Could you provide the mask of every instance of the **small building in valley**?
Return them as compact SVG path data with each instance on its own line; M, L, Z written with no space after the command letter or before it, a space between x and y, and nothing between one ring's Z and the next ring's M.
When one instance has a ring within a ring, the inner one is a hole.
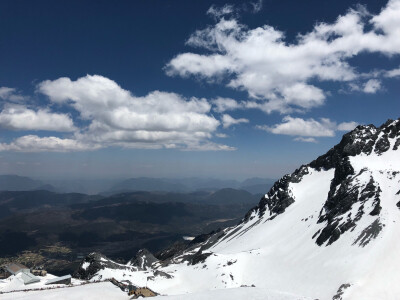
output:
M7 264L3 267L5 267L6 271L10 273L11 275L15 275L21 272L29 273L30 271L31 270L27 267L19 263L15 262Z
M58 284L63 284L67 285L71 284L71 275L64 275L66 276L58 277L48 280L45 284L45 285Z
M35 283L40 281L40 279L30 272L30 269L24 265L21 264L16 262L12 262L4 265L0 267L0 278L7 278L13 275L18 275L25 285Z
M140 297L153 297L159 295L148 287L138 287L132 286L132 288L128 293L129 296L134 296L130 299L136 299Z
M119 281L114 278L112 278L108 280L118 287L123 291L128 292L129 297L130 296L134 296L130 299L136 299L140 297L153 297L159 295L148 287L139 287L134 285L128 280Z
M9 273L5 267L6 266L0 266L0 279L5 279L12 275L13 274Z
M40 282L40 279L29 272L23 272L25 271L21 272L21 278L23 281L25 285L31 284L33 283Z
M43 277L47 275L47 271L42 269L31 269L31 273L36 276L41 276Z

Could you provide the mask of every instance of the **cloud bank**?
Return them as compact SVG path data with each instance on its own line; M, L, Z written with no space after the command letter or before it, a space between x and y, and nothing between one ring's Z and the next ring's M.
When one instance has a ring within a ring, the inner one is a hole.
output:
M388 56L400 54L400 0L390 0L378 15L371 15L362 5L338 17L334 23L319 23L308 33L299 36L292 42L287 41L284 33L268 25L252 29L240 23L234 15L230 14L234 8L228 5L220 9L213 7L207 12L217 18L216 24L194 32L187 41L187 45L207 50L207 55L190 52L179 54L168 63L165 69L167 75L184 77L195 76L210 81L217 79L225 83L227 87L247 92L251 100L243 106L250 108L257 108L269 113L276 111L283 113L309 109L323 105L328 93L318 84L326 81L351 83L362 78L355 68L349 63L349 59L363 53L378 53ZM381 87L379 80L372 79L362 84L360 91L367 93L376 93Z
M80 119L89 125L78 128L73 124L73 120L66 114L51 112L49 108L39 108L34 110L22 105L5 104L0 114L0 127L15 130L45 130L65 132L73 132L68 138L60 138L55 136L43 138L33 135L23 136L8 144L2 144L0 150L31 151L80 151L115 146L126 148L143 148L147 149L174 148L186 150L235 150L231 147L210 141L221 123L210 114L211 104L205 99L194 98L187 99L178 94L158 91L154 91L142 97L135 96L130 92L120 87L115 81L99 75L87 75L74 81L69 78L61 78L54 80L47 80L37 84L37 93L47 96L51 106L66 106L78 113Z

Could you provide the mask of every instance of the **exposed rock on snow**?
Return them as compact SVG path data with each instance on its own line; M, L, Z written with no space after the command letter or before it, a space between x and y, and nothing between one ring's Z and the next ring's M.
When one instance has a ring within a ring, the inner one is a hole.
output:
M138 268L126 265L119 264L109 259L105 256L99 253L94 252L87 255L78 270L74 273L74 277L79 279L88 280L92 279L100 270L108 269L121 270L126 271L133 272L138 270Z
M128 265L134 266L135 267L139 270L146 270L151 268L153 264L154 264L159 261L158 260L153 254L146 249L142 249L137 252L137 253L135 258L129 261Z

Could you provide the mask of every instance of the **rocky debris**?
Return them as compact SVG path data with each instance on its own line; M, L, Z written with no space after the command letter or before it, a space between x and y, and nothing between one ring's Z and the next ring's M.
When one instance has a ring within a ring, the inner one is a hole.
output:
M383 154L381 153L388 151L390 147L390 143L387 135L382 135L380 139L376 142L375 149L374 151L379 155Z
M228 267L229 266L232 265L238 261L236 260L231 260L227 262Z
M206 234L202 234L197 236L191 241L190 240L189 246L193 246L198 244L203 243L210 239L213 235L218 233L221 232L221 229L216 229L218 230L211 231L211 232Z
M372 239L376 238L384 226L381 224L379 219L376 219L373 223L364 229L358 238L354 241L353 245L359 244L360 246L365 247Z
M158 276L163 277L167 279L172 279L173 277L173 276L165 272L157 270L156 269L153 273L154 277L152 278L154 278Z
M320 246L328 241L327 246L339 239L340 235L349 230L353 229L364 214L368 213L373 216L378 216L381 210L380 201L381 188L379 186L374 180L371 174L369 174L370 181L365 185L357 179L365 173L370 173L365 169L355 176L349 176L340 184L338 188L331 189L328 195L328 199L325 203L317 223L326 223L325 227L324 227L315 242ZM353 215L347 214L357 202L359 206L357 213ZM367 201L372 201L372 211L368 212L364 211Z
M146 249L143 249L139 250L134 258L128 262L128 265L135 267L139 270L140 270L144 271L152 268L153 264L159 261L153 254Z
M204 253L200 250L197 252L189 258L189 264L194 265L199 264L197 263L205 262L205 261L208 257L212 255L212 253L206 252L208 253Z
M397 150L399 148L400 144L400 136L396 141L393 147L393 150Z
M351 284L347 283L346 284L342 284L337 291L337 293L333 296L332 300L340 300L344 299L342 297L344 293L345 290L351 286Z
M209 248L213 245L220 240L221 237L225 235L225 230L218 229L206 234L202 234L196 237L190 242L179 242L174 244L170 247L156 254L156 256L160 261L163 266L173 263L178 259L186 260L191 262L190 258L192 254L187 254L189 253L197 248L201 251L203 251Z
M160 260L163 261L167 260L181 253L188 248L189 242L185 241L181 241L183 242L177 242L175 243L169 247L155 254L155 257Z

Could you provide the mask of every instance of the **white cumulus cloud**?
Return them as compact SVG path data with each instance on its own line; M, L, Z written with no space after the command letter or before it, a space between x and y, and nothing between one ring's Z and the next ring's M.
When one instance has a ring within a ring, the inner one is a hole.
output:
M399 68L390 70L386 72L385 76L390 78L399 77L400 75L400 66Z
M134 96L131 92L120 87L115 81L99 75L88 75L74 81L69 78L62 78L44 81L39 84L37 88L38 92L48 96L51 102L70 106L76 110L82 119L87 120L90 125L75 133L75 140L90 145L96 145L100 147L115 146L130 148L175 148L195 150L233 150L229 146L216 144L210 140L221 123L210 114L211 104L205 99L193 98L187 99L178 94L158 91L154 91L144 96Z
M0 143L0 151L6 151L29 152L61 152L80 151L91 150L99 148L99 146L86 144L78 141L74 139L64 139L56 137L41 137L34 135L26 135L18 138L8 144L4 143Z
M350 131L356 128L359 124L356 122L353 121L349 122L343 122L339 124L338 123L337 130L340 131Z
M369 79L369 80L362 84L351 83L349 84L351 92L352 91L356 91L365 93L370 94L374 94L378 92L378 91L382 89L381 81L377 79Z
M243 108L243 104L235 100L230 98L225 98L219 97L211 101L214 105L214 111L221 113L227 111L234 110L238 109Z
M363 88L363 91L366 93L370 93L374 94L375 93L381 89L381 82L379 80L373 79L369 79L365 84Z
M186 43L191 46L207 49L210 54L200 54L189 52L177 55L166 66L166 73L171 76L196 76L210 81L216 79L231 88L247 91L248 95L256 100L248 102L247 106L260 109L268 113L275 111L286 113L292 111L309 109L323 105L328 94L317 84L326 81L346 82L350 83L359 79L360 75L348 60L361 53L378 53L391 56L400 54L400 0L390 0L378 15L370 15L362 5L357 9L351 9L332 23L317 23L311 32L300 34L294 42L287 42L284 32L267 25L252 29L240 23L234 15L227 17L225 13L214 14L218 19L216 24L194 32ZM362 90L367 93L374 93L381 88L380 81L367 81Z
M279 134L296 136L317 137L331 137L335 135L335 123L330 120L326 118L322 118L318 121L311 118L306 120L299 118L294 118L290 116L283 117L283 122L279 124L276 124L270 127L266 126L257 126L258 129L264 130L270 132L274 134Z
M3 110L0 113L0 128L3 128L11 130L45 130L50 131L71 132L76 130L72 120L68 115L50 112L48 109L40 109L36 111L28 108L22 105L11 105L9 104L4 106Z

